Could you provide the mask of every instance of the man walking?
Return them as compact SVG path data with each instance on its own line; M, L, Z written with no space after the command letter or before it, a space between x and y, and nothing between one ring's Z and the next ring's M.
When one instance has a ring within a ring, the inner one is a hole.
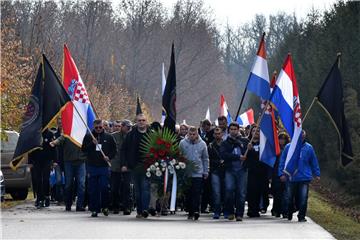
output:
M206 143L199 137L198 131L196 127L190 127L186 138L181 141L179 146L180 150L184 157L190 161L194 164L194 169L191 174L191 181L189 193L187 197L189 200L188 205L189 212L188 219L198 220L200 213L199 214L200 206L200 200L202 188L203 180L208 178L209 168L209 160Z
M109 134L104 131L103 121L97 118L94 122L94 128L92 133L95 139L88 133L85 135L82 146L82 151L86 152L87 158L88 191L89 193L89 210L92 212L91 217L96 217L102 208L103 215L108 216L109 212L108 208L109 202L109 166L108 162L115 156L116 152L116 144L114 138Z

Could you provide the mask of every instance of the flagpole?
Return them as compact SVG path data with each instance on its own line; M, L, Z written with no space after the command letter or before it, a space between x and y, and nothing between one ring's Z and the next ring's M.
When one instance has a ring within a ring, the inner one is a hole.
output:
M92 139L97 141L95 137L92 133L92 132L85 121L84 120L78 110L73 102L71 100L71 104L72 103L74 108L79 116L81 120L84 124L89 132L92 138ZM105 160L105 156L106 157L107 157L101 148L100 147L100 151L103 157L104 157L104 161L106 161L109 167L111 167L111 165L110 161Z
M317 99L318 98L314 97L312 102L310 106L307 110L305 114L303 120L302 118L302 122L303 124L307 116L313 105Z

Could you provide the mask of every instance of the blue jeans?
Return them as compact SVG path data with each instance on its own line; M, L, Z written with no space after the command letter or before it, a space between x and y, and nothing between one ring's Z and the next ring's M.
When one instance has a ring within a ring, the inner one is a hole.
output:
M224 176L225 175L218 172L214 172L212 173L211 174L211 178L212 194L212 198L213 210L215 215L220 215L221 213L221 201L222 179Z
M224 214L234 214L234 191L235 193L235 203L236 211L235 215L243 218L247 189L247 182L248 170L244 168L239 170L229 169L225 171L225 210Z
M98 167L87 165L88 184L89 204L89 210L93 212L100 212L101 208L108 208L109 204L110 186L109 182L110 174L108 167Z
M65 203L67 207L71 207L73 198L73 192L72 194L74 187L74 179L77 185L76 187L77 191L77 200L76 205L78 208L82 208L84 204L85 182L86 171L85 167L85 163L78 165L68 161L65 161L64 164L65 186Z
M63 201L64 190L63 185L63 180L62 176L63 173L61 168L60 165L58 165L54 167L56 180L55 189L55 200L59 202Z
M150 183L144 173L138 173L134 172L133 175L133 180L135 189L136 199L136 204L137 214L141 214L143 211L147 211L149 207L150 199Z
M305 218L307 209L308 194L310 181L302 181L298 182L289 182L288 189L288 200L287 204L288 208L288 215L292 215L294 209L292 208L294 207L293 200L296 196L297 197L296 204L299 210L298 215L297 215L299 219L301 219Z

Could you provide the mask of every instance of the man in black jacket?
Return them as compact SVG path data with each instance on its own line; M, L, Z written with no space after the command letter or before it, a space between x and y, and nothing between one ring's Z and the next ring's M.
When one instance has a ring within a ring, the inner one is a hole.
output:
M87 154L87 166L88 182L89 204L89 209L92 213L91 217L96 217L102 208L103 215L108 216L109 212L108 208L109 202L109 177L110 173L109 168L109 160L114 157L116 153L116 142L111 134L104 132L103 121L99 119L94 121L94 128L92 133L95 138L94 140L90 133L85 134L82 146L82 150Z
M122 172L130 171L132 173L136 194L137 218L148 218L148 211L150 199L150 183L143 171L139 171L139 169L143 168L143 160L144 160L140 151L140 144L142 140L146 133L150 131L147 124L147 120L144 114L141 113L136 116L136 125L127 135L125 139L121 150L122 158L122 169L121 167Z
M225 174L224 167L224 161L220 155L220 147L223 140L222 138L223 134L222 128L216 127L214 130L214 140L209 144L208 149L210 164L211 179L212 193L212 206L214 212L213 219L219 219L221 212L221 197L224 192L224 178Z
M248 140L240 136L239 131L239 124L236 122L232 122L229 126L229 135L227 138L222 144L220 148L220 152L221 156L224 160L225 166L225 207L224 216L228 215L228 220L234 220L236 216L236 221L242 221L243 216L244 212L245 202L247 190L247 178L248 174L247 165L248 161L245 161L246 157L244 156L248 145ZM234 191L236 200L235 202L236 206L236 212L234 217Z

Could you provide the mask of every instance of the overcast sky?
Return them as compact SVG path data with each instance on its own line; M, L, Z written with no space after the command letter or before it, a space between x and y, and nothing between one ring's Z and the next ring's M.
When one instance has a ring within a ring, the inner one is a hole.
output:
M266 16L282 11L291 14L295 11L297 18L304 18L309 11L313 8L323 10L330 9L331 5L337 1L335 0L204 0L205 5L213 9L215 16L216 23L223 26L228 21L230 25L235 26L252 20L255 14L260 13ZM167 8L172 8L176 1L177 0L160 0Z

